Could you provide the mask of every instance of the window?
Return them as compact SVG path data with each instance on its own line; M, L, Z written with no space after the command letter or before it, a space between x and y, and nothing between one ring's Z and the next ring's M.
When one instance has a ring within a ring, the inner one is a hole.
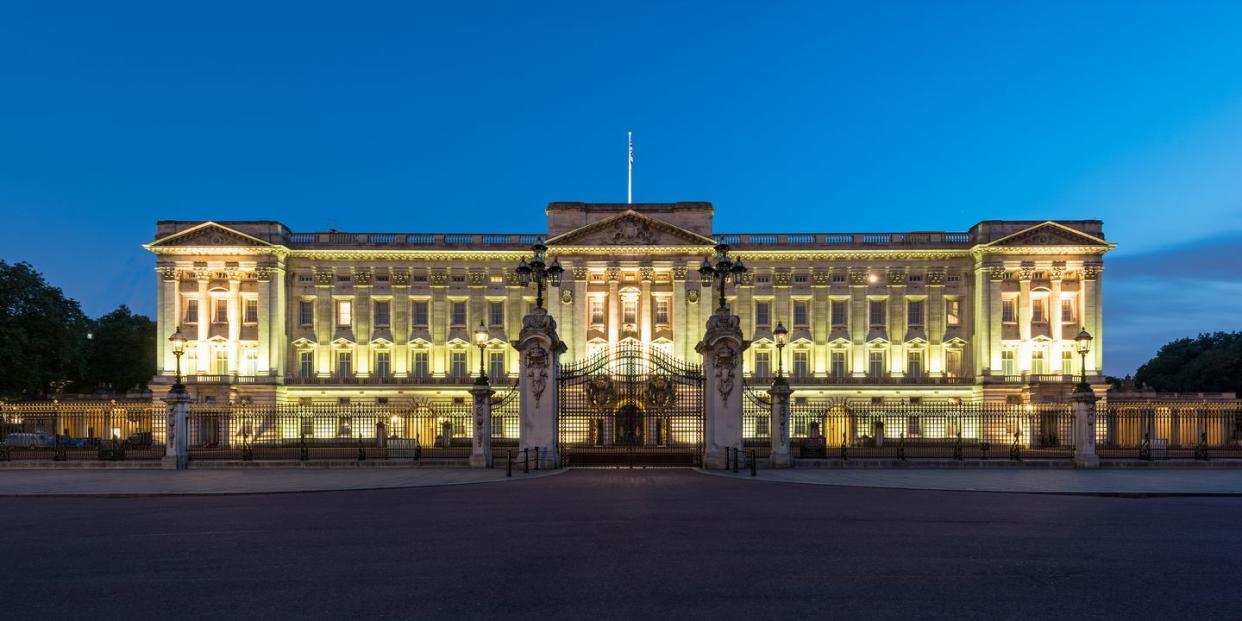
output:
M310 300L299 300L299 325L304 326L309 326L313 325L314 311L314 303Z
M455 378L465 378L467 375L467 367L466 352L462 351L452 351L450 358L450 375Z
M841 273L834 273L831 277L831 282L835 284L840 284L845 283L847 279L845 274Z
M213 366L212 373L216 375L225 375L229 374L228 363L228 351L224 349L217 349L214 353Z
M637 323L637 299L622 299L622 324L633 326Z
M879 300L872 300L869 305L870 325L883 327L886 323L885 318L885 301Z
M1068 349L1064 349L1061 353L1061 370L1063 374L1075 374L1078 372L1074 369L1075 363L1074 356L1074 352Z
M314 374L314 351L300 351L298 355L299 365L299 376L303 378L311 378Z
M844 327L847 323L847 302L843 300L835 300L831 302L831 324L835 327Z
M375 356L375 363L374 376L381 379L386 379L391 377L391 353L387 351L378 351Z
M835 378L842 378L846 376L846 353L843 351L833 351L831 354L831 375Z
M923 356L921 351L909 351L907 354L907 361L906 376L914 378L921 378L923 375Z
M186 299L186 304L184 321L187 323L198 323L198 309L199 307L197 299L189 298L191 299Z
M770 303L765 301L757 301L755 304L755 324L756 328L767 328L771 326L770 309Z
M1046 306L1047 298L1040 298L1032 299L1032 323L1043 323L1047 321Z
M868 370L868 377L873 378L878 378L883 377L885 365L884 351L869 351Z
M754 360L755 368L752 376L759 378L766 378L771 376L771 354L766 351L756 351Z
M339 327L348 327L352 326L352 302L348 300L338 300L336 303L336 325Z
M242 352L239 374L243 376L252 377L256 375L257 369L257 363L258 353L256 349L252 347L247 347Z
M945 368L944 372L945 376L952 378L960 377L962 368L962 354L961 350L953 349L945 350Z
M954 299L948 299L945 301L946 317L946 321L948 326L959 326L961 321L960 311L961 305L960 300Z
M1064 323L1070 323L1075 321L1075 306L1073 298L1062 298L1061 303L1061 321Z
M1002 375L1007 376L1011 376L1015 375L1014 360L1014 351L1010 350L1005 350L1001 352L1001 367Z
M1037 375L1042 375L1046 373L1045 351L1037 350L1032 352L1031 373Z
M425 301L414 301L412 310L413 318L413 325L418 326L425 327L429 325L429 302Z
M494 326L504 326L504 303L500 301L493 301L488 304L489 325Z
M605 300L601 296L590 297L590 321L592 326L603 326L605 321L604 304Z
M257 324L258 320L258 300L255 298L245 298L244 303L243 322L247 324Z
M502 379L506 377L505 355L503 351L493 351L488 353L488 361L489 377L494 380Z
M809 325L808 312L808 303L805 301L794 301L793 308L793 325L796 327L806 327Z
M809 363L809 352L802 350L796 350L793 352L792 369L792 376L795 378L806 378L810 376Z
M1002 300L1002 321L1005 323L1016 323L1016 300L1013 298L1007 298Z
M923 312L924 304L922 300L912 300L907 302L907 321L909 326L923 326Z
M353 371L352 364L352 352L346 351L339 351L337 354L337 375L342 378L351 376Z
M390 302L387 300L376 300L374 306L374 323L376 327L388 327L390 324Z
M451 325L456 326L466 326L466 301L453 301L451 304Z
M658 325L669 325L669 299L666 297L657 297L655 300L655 323Z
M228 310L229 300L225 298L216 298L214 301L214 310L213 323L228 323Z
M415 351L413 355L413 375L417 378L425 378L429 377L429 352L425 351Z

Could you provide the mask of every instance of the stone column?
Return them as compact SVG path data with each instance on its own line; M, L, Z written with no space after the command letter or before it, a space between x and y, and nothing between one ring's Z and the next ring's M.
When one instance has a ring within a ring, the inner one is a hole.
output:
M853 359L851 366L853 377L861 378L866 376L868 369L866 338L869 326L866 291L868 275L866 271L855 270L849 274L850 289L849 315L848 320Z
M163 469L173 469L182 470L188 468L188 407L190 398L183 388L176 387L162 400L167 404L166 450L162 463Z
M1018 316L1019 337L1020 341L1018 359L1019 371L1025 375L1032 371L1032 298L1030 291L1031 285L1032 270L1025 265L1018 271L1019 281L1019 293L1017 306Z
M317 344L316 353L316 365L315 372L317 377L325 378L335 373L335 365L332 359L331 343L336 321L332 293L332 289L336 274L329 268L321 268L316 270L315 278L316 288L314 325Z
M905 374L907 362L905 352L905 345L907 326L907 305L905 294L906 273L902 271L890 271L888 275L889 289L889 299L886 319L888 336L891 343L889 348L890 352L889 365L892 377L901 377Z
M651 287L654 274L653 267L641 267L640 272L640 295L638 303L638 308L640 335L640 339L644 346L650 344L652 333L652 318L653 304L651 296Z
M229 280L228 307L227 311L228 329L228 371L230 375L237 375L240 370L240 339L242 319L241 315L242 298L240 294L241 282L238 274L231 273Z
M1087 364L1086 371L1095 372L1101 368L1103 351L1102 292L1102 282L1100 277L1103 267L1101 263L1084 264L1081 285L1082 291L1082 318L1080 323L1092 334L1094 340L1092 350L1086 359Z
M1062 312L1062 282L1061 278L1062 272L1059 268L1054 267L1051 273L1048 315L1050 330L1050 336L1055 347L1050 350L1048 364L1052 374L1067 374L1067 370L1062 369L1061 350L1063 335Z
M472 410L474 426L472 448L469 464L471 468L490 468L492 464L492 429L491 398L494 393L486 377L476 380L470 391L473 398L473 406Z
M945 303L943 293L944 272L929 270L925 277L927 284L927 298L925 304L925 323L927 330L927 338L929 343L928 352L929 360L925 363L930 377L937 378L944 375L945 361L944 349L942 342L945 331Z
M815 376L824 377L830 375L830 349L828 345L828 338L831 331L831 323L829 293L830 272L816 271L812 276L813 281L812 298L810 302L810 318L811 334L814 345L814 357L812 371Z
M991 375L1002 375L1002 369L1001 359L1003 326L1002 299L1002 284L1006 270L1002 264L994 264L987 267L987 300L986 315L974 319L981 322L987 336L987 357L984 361Z
M672 271L672 282L673 292L670 304L670 311L672 315L670 319L670 324L673 328L674 356L679 359L683 360L687 357L689 333L687 320L688 314L686 295L686 284L687 268L683 266L673 266Z
M259 265L255 271L256 276L257 310L259 322L257 328L257 346L256 375L261 377L269 375L273 367L272 358L276 353L272 351L272 334L273 324L271 292L271 284L272 268L268 265Z
M514 346L518 350L520 358L519 376L520 418L521 435L518 448L534 450L538 449L542 467L559 468L558 431L558 394L559 358L567 347L558 337L555 322L545 309L537 308L523 318L523 326L518 341Z
M409 347L411 319L411 301L409 291L410 276L408 271L393 269L390 276L393 291L390 324L394 343L393 350L393 362L394 376L398 378L405 378L410 376L410 358Z
M1080 385L1072 395L1072 407L1074 418L1074 465L1078 468L1098 468L1100 464L1096 449L1096 429L1097 399L1092 391L1088 386Z
M367 269L355 268L353 275L354 290L353 315L353 332L356 345L352 371L356 377L363 378L368 377L372 374L370 354L370 346L372 338L371 291L372 273Z
M771 414L770 431L771 445L770 449L769 466L775 468L791 467L790 430L790 396L792 391L788 383L782 376L774 381L772 386L768 392L771 399Z
M571 345L573 349L571 354L574 360L581 360L585 358L589 319L589 301L587 293L589 271L585 266L577 266L572 268L573 278L573 299L571 307L565 313L572 318L570 329L572 333Z
M166 335L171 335L179 326L181 319L178 288L179 284L177 270L173 264L161 264L156 267L158 276L157 295L157 334L161 335L156 339L157 353L157 375L164 375L175 370L175 359Z
M725 468L727 459L725 451L742 446L742 379L743 375L742 354L749 344L743 337L740 325L740 318L725 309L718 309L708 319L704 339L696 345L696 351L703 356L705 415L703 464L705 468Z
M208 342L210 326L214 318L214 304L208 292L209 280L206 272L199 272L197 281L198 301L197 332L197 374L210 373L214 371Z
M620 325L619 269L611 267L607 269L608 285L608 296L607 305L608 319L607 333L609 346L614 346L619 339Z

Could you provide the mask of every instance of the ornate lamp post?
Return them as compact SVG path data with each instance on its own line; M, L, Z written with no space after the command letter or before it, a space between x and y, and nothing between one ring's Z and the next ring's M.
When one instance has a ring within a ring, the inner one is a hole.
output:
M784 381L783 372L783 348L787 345L788 337L788 330L783 326L783 322L778 322L777 326L773 331L774 336L778 353L778 372L776 378L777 381Z
M702 282L708 287L715 286L718 280L719 294L719 305L718 310L726 310L726 284L731 280L735 286L748 270L740 258L735 261L728 256L729 246L723 242L723 237L715 246L716 255L714 265L708 258L704 258L699 270Z
M486 372L485 363L485 349L490 336L486 327L481 320L474 333L475 342L480 351L480 372L474 383L477 385L487 385L489 382Z
M527 286L533 281L537 287L536 307L542 310L545 284L555 287L559 287L561 283L561 277L564 271L557 258L550 265L546 265L546 252L548 248L541 240L531 246L533 256L529 263L524 258L518 265L516 272L522 285Z
M185 393L185 387L182 383L181 362L181 358L185 351L187 340L178 326L173 334L169 338L174 356L176 361L175 382L171 390L175 393Z
M1089 332L1084 329L1075 337L1076 349L1080 356L1081 379L1076 389L1077 392L1091 392L1091 388L1087 382L1086 375L1086 356L1090 351L1093 338Z

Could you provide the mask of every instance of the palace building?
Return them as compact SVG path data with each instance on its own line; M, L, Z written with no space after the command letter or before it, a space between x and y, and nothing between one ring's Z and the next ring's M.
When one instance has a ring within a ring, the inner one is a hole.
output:
M742 358L743 379L750 387L766 387L780 368L789 379L795 399L1034 403L1064 400L1080 372L1098 381L1103 349L1102 258L1111 247L1099 221L985 221L958 232L752 234L714 231L711 203L610 204L559 202L547 205L544 231L525 233L393 233L293 232L277 221L159 222L154 241L144 246L157 257L158 384L172 384L176 361L167 339L179 327L190 342L180 364L193 399L225 403L413 402L468 398L471 381L483 369L498 388L515 382L520 360L513 345L535 300L535 288L523 286L514 269L541 239L565 271L559 287L548 290L546 305L567 348L561 362L572 363L617 346L637 346L697 365L696 349L719 294L699 277L699 266L721 240L750 268L725 299L750 343ZM1096 339L1083 369L1072 339L1084 328ZM774 328L788 328L788 346L775 348ZM474 335L481 323L489 336L483 348L476 346Z

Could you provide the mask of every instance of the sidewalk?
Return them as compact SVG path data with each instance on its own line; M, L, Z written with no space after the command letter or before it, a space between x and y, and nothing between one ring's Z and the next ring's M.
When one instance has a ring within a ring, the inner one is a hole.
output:
M1023 469L971 470L951 469L902 469L898 470L838 469L761 469L753 479L746 473L735 474L716 471L702 471L707 474L757 481L837 486L889 488L924 490L1133 496L1224 495L1242 495L1242 470L1226 469L1108 469L1094 470L1048 469L1033 470Z
M270 469L188 470L0 470L0 496L206 495L287 493L421 487L524 480L555 474L556 470L522 474L519 470L507 479L504 468L486 469L444 468L440 469Z

